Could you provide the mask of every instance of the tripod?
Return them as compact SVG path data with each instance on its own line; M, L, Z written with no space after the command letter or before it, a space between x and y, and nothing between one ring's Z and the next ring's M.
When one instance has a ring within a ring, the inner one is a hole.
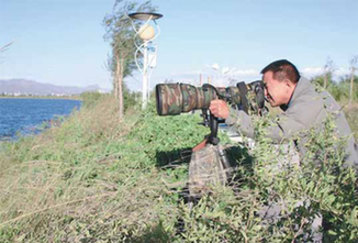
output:
M202 109L204 121L202 124L210 127L210 133L205 137L204 141L193 148L189 168L189 202L194 202L199 200L204 194L210 194L212 187L219 184L222 185L226 185L231 177L233 169L230 164L225 151L220 143L220 140L217 135L218 131L218 125L221 121L210 113L208 114L208 109Z

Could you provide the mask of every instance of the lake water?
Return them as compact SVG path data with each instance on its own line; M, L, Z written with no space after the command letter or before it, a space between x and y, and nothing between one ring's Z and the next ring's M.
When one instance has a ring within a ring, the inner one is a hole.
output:
M61 116L69 115L73 109L79 109L82 101L74 100L50 99L46 99L0 98L0 141L16 139L18 135L22 135L35 134L41 131L41 125L48 123L51 119L55 119Z

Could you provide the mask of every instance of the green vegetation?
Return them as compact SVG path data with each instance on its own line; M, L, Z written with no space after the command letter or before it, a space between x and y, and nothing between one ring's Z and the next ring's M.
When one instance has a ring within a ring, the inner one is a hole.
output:
M47 130L35 137L26 137L15 143L3 143L0 154L0 242L184 242L208 241L213 242L255 242L259 241L280 242L303 239L299 229L309 232L313 215L321 212L328 224L330 241L343 242L353 241L358 234L357 181L352 171L342 168L341 142L332 135L332 122L326 121L326 133L316 134L312 132L311 141L307 146L308 156L302 169L288 167L284 170L277 170L275 165L284 158L282 153L272 146L269 140L265 137L264 128L269 122L265 120L257 121L257 132L260 137L256 147L251 152L239 147L231 147L228 151L238 165L237 179L232 187L216 188L211 196L204 198L190 210L184 202L182 194L186 186L188 174L189 149L201 141L209 129L197 124L201 117L194 115L185 115L170 117L158 117L152 103L145 112L140 112L133 106L128 107L124 120L118 120L118 107L111 96L88 94L83 97L84 104L80 111L76 111L60 125ZM256 214L269 202L282 202L286 204L284 216L275 223L267 224ZM325 161L320 168L312 165L313 158ZM298 206L303 199L305 206Z
M330 72L327 76L327 91L329 91L335 99L344 105L348 103L350 92L350 78L349 76L341 77L342 78L338 81L332 79L332 75ZM358 101L358 76L354 76L354 80L353 78L354 83L352 95L353 95L352 100L356 102ZM325 75L320 75L318 76L313 78L312 81L318 85L323 87L324 79Z
M350 87L351 77L347 76L341 77L339 81L332 79L332 74L328 72L327 79L327 90L341 105L346 115L346 117L354 134L356 140L357 142L358 136L358 80L358 76L354 76L353 80L353 84L352 99L353 103L349 105ZM312 79L312 82L320 86L323 86L324 80L324 75L320 75Z
M25 138L13 144L3 144L0 166L1 175L0 224L0 242L23 239L27 241L70 241L82 239L122 239L137 236L154 223L159 215L167 217L175 204L171 204L173 194L162 180L165 176L174 180L175 174L184 174L183 169L164 172L158 169L159 157L176 148L189 147L198 142L202 137L204 128L199 126L193 127L199 117L183 116L184 122L179 116L169 120L162 120L154 114L153 108L140 116L137 111L129 110L126 116L126 122L119 122L117 114L118 108L112 97L102 97L96 105L84 100L85 105L80 112L76 112L59 127L54 127L35 137ZM181 139L172 136L180 127L188 125L181 133Z

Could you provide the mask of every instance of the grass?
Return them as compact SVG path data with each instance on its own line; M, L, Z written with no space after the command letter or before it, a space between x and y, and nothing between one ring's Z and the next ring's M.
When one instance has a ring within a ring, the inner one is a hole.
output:
M356 142L357 140L358 142L358 104L353 104L350 106L347 105L344 109L346 116L347 119L349 123L351 129L354 134Z
M153 103L145 112L127 110L124 121L118 120L116 103L110 96L96 97L96 101L83 106L80 111L76 111L61 124L33 137L25 137L15 143L3 143L0 156L0 242L197 242L201 241L220 242L226 241L247 242L263 241L278 242L300 239L292 221L302 219L301 215L307 215L308 209L302 209L274 226L265 226L255 214L271 198L266 190L276 191L278 196L292 198L289 205L295 204L295 197L309 194L313 201L311 210L323 210L328 214L335 211L337 220L346 219L348 209L351 216L357 213L358 207L353 207L351 198L339 200L346 208L322 200L332 194L332 180L337 185L334 189L342 189L340 182L353 180L348 173L343 179L326 176L327 180L315 185L325 191L324 198L318 198L316 192L305 192L303 182L297 178L303 175L295 171L285 172L287 174L268 174L263 169L282 155L267 152L272 150L270 143L263 136L255 152L256 169L248 170L250 155L245 151L236 149L236 162L241 163L237 171L238 180L234 191L231 187L217 187L211 197L205 197L190 210L183 200L188 174L189 150L203 139L204 135L209 133L208 129L198 124L200 116L183 115L170 117L160 117L155 114ZM353 217L345 229L353 234L357 231L358 220ZM325 144L316 135L315 146L329 146ZM295 187L294 191L300 195L293 195L289 187ZM333 157L337 155L330 150L326 151ZM354 122L358 118L351 116L350 121ZM274 177L278 184L271 184ZM344 188L344 192L352 188Z
M124 122L118 121L116 104L109 96L95 105L92 104L75 113L58 127L54 127L35 137L26 137L15 143L6 143L0 158L0 220L0 242L22 239L37 241L68 241L84 239L99 239L103 236L108 239L110 232L114 233L113 239L123 240L127 238L137 236L138 229L145 230L154 227L151 220L157 222L158 218L168 216L173 209L170 203L176 197L168 186L178 181L177 176L184 176L185 168L175 170L161 170L160 167L179 154L182 147L191 147L200 141L208 130L198 125L194 127L193 124L199 122L198 117L186 116L161 119L154 114L153 109L140 115L135 111L128 111ZM173 136L180 129L180 139Z

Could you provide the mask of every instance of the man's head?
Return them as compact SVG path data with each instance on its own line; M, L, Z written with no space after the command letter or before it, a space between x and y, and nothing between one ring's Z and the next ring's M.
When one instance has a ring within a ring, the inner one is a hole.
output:
M288 61L283 59L273 62L265 67L261 72L263 76L262 78L265 84L265 94L271 106L275 107L288 104L298 81L300 77L300 75L297 69L293 64Z

